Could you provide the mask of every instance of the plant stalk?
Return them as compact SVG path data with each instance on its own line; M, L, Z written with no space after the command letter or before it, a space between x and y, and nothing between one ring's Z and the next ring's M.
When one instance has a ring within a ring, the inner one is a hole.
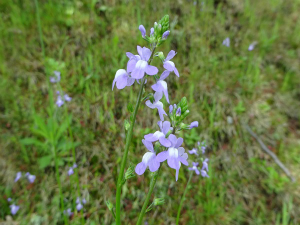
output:
M133 126L134 128L137 112L142 98L143 90L145 84L146 76L144 76L144 77L141 81L140 89L138 94L138 98L136 104L133 114L133 119L131 122L129 130L127 134L126 140L125 149L122 160L117 183L116 202L116 223L117 225L121 225L121 197L122 185L124 173L125 165L126 165L129 148L131 142L133 131ZM155 49L155 46L152 51L151 55L149 59L148 63L149 65L152 61Z
M176 225L180 224L179 223L180 214L183 203L184 202L186 193L187 193L188 187L190 183L193 173L193 171L191 171L190 174L189 179L186 186L180 202L180 203L177 214Z

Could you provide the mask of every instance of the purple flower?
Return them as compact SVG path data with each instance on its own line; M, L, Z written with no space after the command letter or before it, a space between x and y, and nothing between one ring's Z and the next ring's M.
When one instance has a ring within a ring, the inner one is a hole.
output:
M193 150L189 150L189 154L194 154L198 156L198 153L196 148L191 149Z
M65 94L64 97L65 101L70 102L72 98L67 95L69 94Z
M61 97L60 94L57 98L56 104L59 108L60 107L64 104L64 102Z
M251 43L248 48L248 51L250 51L254 50L255 45L256 47L257 42L256 41L252 43Z
M178 180L179 168L180 170L181 163L182 163L187 166L188 166L188 164L187 160L188 156L183 147L180 147L183 142L183 138L179 138L177 139L175 135L171 134L170 133L169 139L171 142L171 146L167 149L169 150L161 152L157 155L156 159L158 162L162 162L166 160L167 160L169 167L170 167L176 170L176 181Z
M79 202L76 206L77 211L80 211L83 207L84 206L80 203Z
M176 75L177 76L179 77L179 73L176 67L175 68L175 64L171 61L170 61L176 54L177 53L173 50L171 50L168 54L165 60L164 61L163 65L166 70L170 73L170 72L174 72ZM164 74L165 78L166 77L170 74L165 73L167 74Z
M188 168L190 170L194 170L197 175L201 174L200 173L200 172L197 167L199 163L193 162L193 164L192 162L193 166Z
M170 130L173 130L169 121L163 121L165 122L160 121L157 123L160 128L161 131L156 131L153 135L153 133L148 134L144 136L145 140L149 142L153 142L159 140L159 141L162 145L166 147L170 147L171 146L171 142L165 137Z
M11 210L11 214L14 215L17 213L20 207L14 204L10 205Z
M207 157L203 162L202 170L206 170L208 172L209 171L208 168L208 163L209 159Z
M154 33L154 29L153 26L150 30L150 35L151 37Z
M202 154L205 154L206 148L206 146L201 146Z
M25 176L26 176L29 182L32 183L35 181L36 177L37 176L30 174L28 171Z
M74 174L74 172L73 167L70 167L68 171L68 176L72 176L70 175Z
M22 177L22 173L21 172L17 172L16 177L14 181L15 182L16 182Z
M116 73L114 80L113 79L112 90L113 90L115 83L118 89L122 89L126 87L126 86L130 86L134 83L135 79L134 80L131 76L130 78L128 71L127 73L126 70L122 69L119 69Z
M170 32L169 30L168 30L164 32L162 36L162 39L165 39L169 36Z
M140 24L139 29L141 33L143 38L144 38L146 34L146 30L144 26L142 24L141 26Z
M73 169L76 168L77 168L77 164L75 162L72 167Z
M148 166L151 172L153 172L157 171L160 165L160 164L156 159L156 153L154 152L153 145L152 143L143 139L142 141L145 146L150 152L146 152L143 157L141 162L136 166L135 171L138 175L142 175L145 171Z
M139 54L140 55L133 55L132 53L128 52L126 54L129 58L130 59L127 65L127 71L130 72L132 71L131 76L136 79L141 79L144 77L145 73L149 75L154 75L158 73L158 69L154 66L148 65L148 61L151 55L151 50L145 47L143 47L137 46L137 50Z
M173 111L173 106L171 104L169 107L169 113L170 115Z
M86 199L84 197L82 200L82 204L85 205L86 203Z
M168 91L167 87L167 83L165 81L161 80L160 80L158 81L157 82L157 83L151 86L152 89L157 92L162 92L165 96L168 103L169 103Z
M74 214L71 212L71 208L66 209L68 210L64 210L64 214L68 214L66 215L71 216Z
M180 107L178 108L177 108L176 112L176 116L180 116L181 114L181 107Z
M8 198L7 201L10 202L13 200L10 198Z
M223 40L222 45L225 45L226 47L230 47L230 40L228 36L227 38Z
M208 177L209 179L209 176L205 170L201 170L201 176L204 177Z
M157 108L158 110L158 111L160 118L161 121L164 121L164 116L162 115L167 115L163 108L163 103L159 101L162 97L162 92L155 92L154 96L154 100L155 100L152 104L150 100L147 100L145 104L150 108L154 109Z
M50 81L51 83L55 83L59 82L61 78L60 73L59 71L54 71L54 77L50 77Z
M191 129L197 127L198 127L198 121L193 121L190 125L189 129Z

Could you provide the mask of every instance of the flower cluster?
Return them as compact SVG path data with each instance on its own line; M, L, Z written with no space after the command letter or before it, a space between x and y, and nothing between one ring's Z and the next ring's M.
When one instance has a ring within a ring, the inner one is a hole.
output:
M199 171L198 167L199 163L197 162L192 162L193 166L188 168L190 170L194 170L197 175L201 174L202 177L209 177L208 172L209 171L208 167L208 163L209 159L207 158L206 157L203 161L203 157L201 157L202 165L201 171ZM189 154L194 154L199 157L198 150L201 150L202 154L203 155L204 155L207 147L205 141L201 142L198 142L197 145L198 145L197 148L193 148L192 150L189 150Z
M59 108L60 107L64 104L65 100L66 102L70 102L72 99L68 94L58 91L56 91L57 97L56 104ZM61 79L61 75L59 71L54 71L54 76L50 77L50 82L53 83L58 83L58 85Z
M25 176L27 179L29 183L33 183L35 181L36 177L37 176L30 174L28 171L25 175ZM22 172L17 172L14 182L17 182L21 177L22 179Z
M77 168L77 164L75 162L72 167L69 167L68 174L68 176L72 176L70 175L74 174L74 169Z

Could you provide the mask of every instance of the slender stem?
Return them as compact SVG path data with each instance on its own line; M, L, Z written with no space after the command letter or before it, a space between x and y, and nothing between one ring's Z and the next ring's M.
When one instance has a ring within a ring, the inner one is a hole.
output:
M138 221L137 221L136 225L141 225L143 221L143 218L146 212L147 206L149 202L151 196L155 185L156 183L157 178L160 170L160 167L155 173L152 178L150 183L150 187L148 192L144 203L141 211L139 215Z
M64 206L62 190L60 179L59 169L58 165L58 161L56 151L56 149L53 144L53 150L55 162L56 178L58 183L59 189L60 201L61 207L61 211L64 217L64 223L67 224L68 224L68 220L65 214L64 213Z
M144 76L144 77L141 81L140 89L138 94L138 98L136 104L133 114L133 118L126 138L125 150L123 156L121 164L121 167L119 172L117 184L116 201L116 223L117 225L121 225L121 195L123 178L125 166L127 161L127 157L132 137L133 131L133 126L134 128L137 113L142 97L144 85L145 85L146 76ZM149 64L151 63L154 55L155 47L153 49L150 57L148 63Z
M33 0L35 1L36 11L36 17L38 26L39 34L40 42L42 50L42 53L45 60L45 52L43 38L41 26L40 16L39 13L39 9L38 2L37 0Z
M187 192L189 184L191 180L193 173L193 171L191 171L190 174L189 179L186 186L180 202L180 203L177 214L176 225L180 224L179 223L179 219L182 206L185 199L185 196Z

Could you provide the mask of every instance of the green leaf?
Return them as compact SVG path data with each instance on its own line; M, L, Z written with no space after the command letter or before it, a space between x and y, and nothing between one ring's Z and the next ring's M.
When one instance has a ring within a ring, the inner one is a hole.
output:
M43 169L50 165L53 159L53 156L51 155L47 155L49 156L40 157L42 158L38 159L38 162L41 169Z
M21 144L26 145L34 145L38 147L42 147L44 149L46 144L34 138L25 138L20 140Z

